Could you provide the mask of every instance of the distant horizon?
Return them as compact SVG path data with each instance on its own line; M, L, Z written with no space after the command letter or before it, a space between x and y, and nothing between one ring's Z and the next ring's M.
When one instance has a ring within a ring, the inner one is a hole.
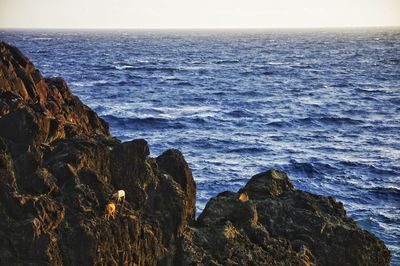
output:
M111 30L140 31L168 31L173 30L182 31L191 30L200 31L204 31L211 30L209 31L232 30L341 30L364 29L400 29L400 25L391 25L389 26L384 25L380 26L330 26L320 27L316 26L310 27L201 27L191 27L170 27L158 28L154 27L144 28L146 27L139 28L131 27L133 28L104 27L94 28L64 27L0 27L0 30L63 30L86 31L107 31Z

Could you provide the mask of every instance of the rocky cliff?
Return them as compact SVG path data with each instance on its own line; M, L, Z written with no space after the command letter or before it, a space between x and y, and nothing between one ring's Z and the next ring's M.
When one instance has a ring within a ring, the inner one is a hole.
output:
M245 187L236 192L224 192L211 199L202 214L195 221L195 202L196 186L190 169L179 150L168 150L156 158L149 157L149 148L146 140L134 140L122 143L110 135L107 123L72 94L64 80L60 78L46 79L18 49L5 43L0 44L0 265L236 265L389 265L390 254L383 242L367 231L361 230L353 220L347 216L342 204L333 198L315 195L295 189L285 173L273 170L253 176ZM126 193L126 201L116 204L116 216L108 221L105 217L105 207L114 192L122 188Z

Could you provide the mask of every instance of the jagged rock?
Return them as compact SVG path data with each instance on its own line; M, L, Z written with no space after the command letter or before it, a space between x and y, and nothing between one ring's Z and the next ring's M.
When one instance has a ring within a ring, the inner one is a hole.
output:
M0 42L0 49L1 53L0 64L0 136L8 139L19 144L24 144L27 146L35 146L45 143L49 143L57 139L76 136L83 134L91 136L95 134L105 136L109 136L108 124L97 116L91 109L86 106L75 96L71 92L63 79L59 78L44 79L39 71L34 66L18 49L3 42Z
M252 177L245 186L240 192L246 192L248 196L252 199L262 199L269 196L274 197L278 196L287 191L294 191L294 186L290 181L286 173L276 170L272 170L267 172L258 174Z
M165 152L157 158L157 163L160 168L168 174L174 178L174 179L180 186L184 192L186 197L189 201L187 202L185 210L188 211L187 215L188 219L193 220L195 217L196 208L195 210L196 189L196 185L192 176L192 173L188 165L184 159L182 154L179 150L171 149Z
M295 189L285 172L269 171L255 176L238 192L224 192L210 200L202 214L195 220L196 185L189 167L182 154L176 150L168 150L156 158L151 158L147 141L138 139L123 143L110 136L107 123L72 94L64 80L60 78L45 79L29 60L15 47L0 41L0 265L318 265L389 265L390 253L382 242L371 234L358 228L355 222L347 216L342 204L329 197L318 196ZM126 202L117 204L116 218L108 221L104 218L106 204L112 199L111 195L122 188L126 193Z
M252 177L245 186L236 193L232 192L223 192L209 201L195 226L186 234L183 246L183 260L188 264L206 259L216 264L231 265L240 265L248 263L258 265L314 265L388 265L390 261L390 253L383 242L367 231L360 229L354 221L347 216L342 204L331 197L320 196L302 191L296 190L285 173L275 170L271 170ZM244 192L249 199L244 202L240 199ZM229 243L230 239L239 237L240 241ZM229 249L222 252L216 251L228 245ZM260 257L260 254L268 254L269 257ZM258 252L253 247L262 248ZM227 243L220 244L223 238ZM247 250L240 246L246 244ZM225 253L233 252L228 257ZM212 257L206 258L204 254ZM242 259L247 256L248 260ZM230 258L229 262L225 261Z
M110 136L107 124L72 94L64 80L60 78L44 79L31 62L14 47L0 42L0 193L0 264L31 265L51 264L56 265L143 265L172 264L175 257L177 242L189 221L194 220L195 188L191 172L181 155L162 167L158 166L156 160L148 157L150 149L144 139L123 143ZM127 193L125 202L117 205L117 214L115 220L105 221L104 216L104 207L111 199L111 194L119 189L124 189ZM170 169L176 169L176 174Z

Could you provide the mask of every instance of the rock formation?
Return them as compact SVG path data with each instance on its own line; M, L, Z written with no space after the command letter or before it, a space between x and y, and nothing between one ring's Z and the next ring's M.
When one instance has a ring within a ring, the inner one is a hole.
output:
M315 195L295 189L285 173L273 170L252 177L245 187L236 192L224 192L210 200L202 214L195 221L195 183L188 165L178 150L168 150L156 158L149 157L149 148L146 140L134 140L122 143L110 135L107 123L71 93L64 80L60 78L46 79L16 47L0 42L0 265L231 265L389 265L390 254L383 242L368 232L360 229L352 219L347 217L342 205L333 198ZM116 218L108 221L104 218L106 205L111 199L112 194L120 189L126 191L126 201L117 204Z
M190 227L184 237L183 252L185 264L194 261L200 264L211 261L216 265L351 265L389 265L390 254L383 242L365 230L361 230L353 220L347 216L342 204L333 198L316 195L295 189L285 172L270 170L270 171L253 176L245 186L236 193L232 192L224 192L211 199L198 219L195 226Z

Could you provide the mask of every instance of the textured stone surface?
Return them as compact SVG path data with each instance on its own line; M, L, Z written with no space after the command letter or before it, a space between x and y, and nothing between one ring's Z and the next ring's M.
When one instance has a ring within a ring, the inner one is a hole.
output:
M195 201L195 186L191 172L179 151L168 151L160 157L160 166L155 159L149 158L149 148L146 141L138 140L122 143L110 136L107 124L72 94L65 82L60 78L44 79L29 60L14 47L0 42L0 215L0 264L39 265L49 264L58 265L138 265L173 264L178 239L188 223L194 219ZM115 191L121 189L126 190L126 202L117 205L117 213L114 220L106 221L104 217L105 206Z
M390 261L390 253L383 242L367 231L360 229L354 221L347 216L342 204L331 197L320 196L295 189L288 177L284 172L273 170L254 175L244 187L237 192L223 192L209 201L197 222L186 235L183 247L185 261L204 262L210 260L222 265L242 265L247 263L257 265L376 265L388 265ZM227 248L223 253L219 251L221 247ZM245 201L240 199L246 194Z

